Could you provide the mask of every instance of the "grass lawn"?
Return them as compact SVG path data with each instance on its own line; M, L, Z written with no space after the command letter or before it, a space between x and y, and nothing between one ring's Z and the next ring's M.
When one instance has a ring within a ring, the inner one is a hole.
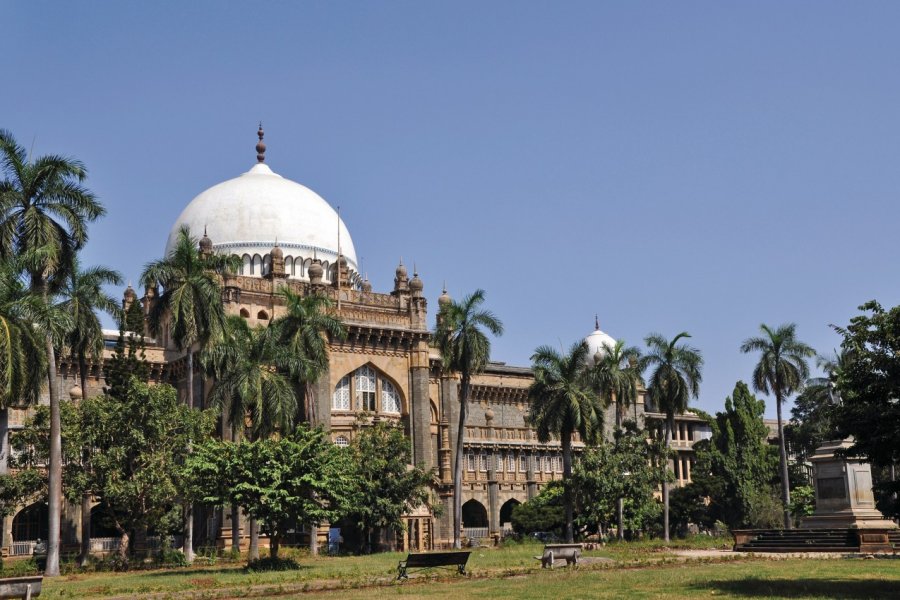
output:
M471 576L467 578L439 571L433 576L414 575L406 582L395 584L396 565L406 554L388 553L362 557L298 557L302 568L288 572L250 573L241 564L223 563L210 566L123 573L79 573L45 581L41 598L114 598L131 599L147 595L154 598L193 598L298 597L369 598L373 596L481 598L684 598L710 597L763 598L900 598L900 560L761 560L740 555L733 560L712 562L708 559L685 562L673 556L671 548L712 548L717 542L704 537L663 546L660 541L614 544L584 554L588 557L609 558L613 561L543 572L534 558L543 547L537 544L512 545L501 549L474 549L468 565Z

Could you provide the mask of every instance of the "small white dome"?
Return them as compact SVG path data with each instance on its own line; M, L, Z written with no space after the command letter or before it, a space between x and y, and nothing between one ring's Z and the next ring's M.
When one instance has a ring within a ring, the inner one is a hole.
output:
M244 261L243 274L261 276L267 268L268 254L276 244L283 250L288 277L308 280L306 270L314 256L331 266L336 262L338 255L338 228L340 228L340 248L353 275L358 272L356 253L349 232L335 210L315 192L300 184L276 174L265 163L258 163L241 176L218 184L201 193L189 203L173 225L166 246L166 256L172 250L181 225L188 225L193 235L198 237L206 231L216 251L240 256Z
M616 344L616 340L611 336L598 328L583 339L588 344L588 364L592 366L595 364L595 355L599 354L603 356L610 350L614 348Z

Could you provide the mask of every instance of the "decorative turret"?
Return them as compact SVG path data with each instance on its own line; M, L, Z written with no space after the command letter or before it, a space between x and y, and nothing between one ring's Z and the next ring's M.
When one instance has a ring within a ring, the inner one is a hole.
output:
M450 304L452 300L447 291L446 287L446 283L444 283L442 294L439 296L438 301L439 307L442 308Z
M414 275L412 279L409 283L409 288L411 292L414 297L421 297L424 286L423 281L419 277L417 272L414 268Z
M283 252L276 242L275 245L270 251L271 265L270 276L276 278L281 278L285 277L285 261Z
M407 294L409 291L409 284L407 268L402 264L402 257L396 270L394 282L395 284L393 295Z
M361 285L361 288L362 292L367 293L371 293L372 291L372 285L370 281L368 279L367 275L366 275Z
M307 270L311 284L316 285L320 285L324 282L322 280L324 273L324 269L321 260L315 257Z
M333 287L339 287L343 289L346 289L350 287L349 269L347 259L341 254L335 265L335 276L332 282Z
M129 282L128 286L124 292L122 304L123 310L127 312L130 307L135 300L137 300L137 295L130 282Z
M204 227L204 233L202 237L199 242L200 255L206 257L212 254L213 248L212 240L208 237L206 227Z

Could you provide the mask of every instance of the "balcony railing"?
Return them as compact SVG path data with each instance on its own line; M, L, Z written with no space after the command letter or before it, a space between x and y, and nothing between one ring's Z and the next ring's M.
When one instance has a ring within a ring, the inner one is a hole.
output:
M32 554L37 541L35 540L23 540L19 541L13 541L10 550L10 556L28 556Z

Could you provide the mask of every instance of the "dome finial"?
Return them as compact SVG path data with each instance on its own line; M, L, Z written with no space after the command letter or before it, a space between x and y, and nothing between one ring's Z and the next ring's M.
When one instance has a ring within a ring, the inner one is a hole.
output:
M266 146L263 141L264 137L264 132L261 120L257 134L259 140L256 146L257 155L257 159L259 163L263 163L265 160L265 156Z
M595 314L595 330L599 330L600 329L599 325L599 321L598 316L599 315Z

